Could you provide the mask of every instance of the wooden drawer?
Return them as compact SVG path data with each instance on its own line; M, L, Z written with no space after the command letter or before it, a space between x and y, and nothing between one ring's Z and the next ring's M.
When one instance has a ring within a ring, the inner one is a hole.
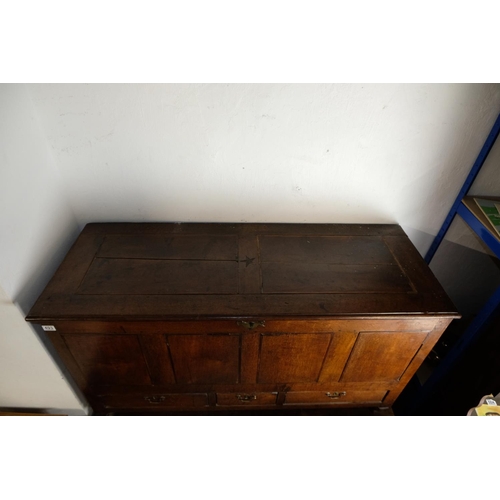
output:
M100 403L107 408L172 408L176 407L181 408L196 408L208 406L208 398L207 394L176 394L154 393L136 393L132 394L120 394L99 396Z
M217 393L217 406L251 406L272 405L276 405L277 393L275 392L270 393L262 392L254 392L250 393Z
M387 392L386 390L333 390L331 391L306 391L290 392L286 394L285 405L302 404L332 404L355 403L381 403Z

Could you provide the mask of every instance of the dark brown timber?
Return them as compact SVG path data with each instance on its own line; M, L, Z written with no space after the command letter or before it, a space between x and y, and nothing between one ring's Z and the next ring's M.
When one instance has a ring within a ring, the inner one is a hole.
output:
M356 406L391 406L453 318L459 317L455 307L401 228L395 225L221 224L107 224L88 224L27 316L27 321L56 328L48 334L65 365L97 413L132 410L152 414L159 409L216 411L221 408L258 408Z

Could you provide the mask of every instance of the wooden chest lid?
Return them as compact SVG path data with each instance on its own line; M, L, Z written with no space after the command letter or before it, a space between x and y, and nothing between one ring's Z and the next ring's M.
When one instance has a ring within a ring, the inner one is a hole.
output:
M402 229L398 225L298 224L94 223L86 226L27 317L32 322L63 319L194 319L224 317L311 317L395 315L422 315L458 317L455 307Z

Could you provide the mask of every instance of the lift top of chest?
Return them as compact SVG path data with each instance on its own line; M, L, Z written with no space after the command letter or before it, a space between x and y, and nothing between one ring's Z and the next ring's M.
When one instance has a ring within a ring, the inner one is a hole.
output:
M27 321L122 320L131 321L236 318L270 318L291 319L410 315L454 318L458 316L454 306L402 229L398 225L296 224L97 223L86 226L52 279L28 315Z

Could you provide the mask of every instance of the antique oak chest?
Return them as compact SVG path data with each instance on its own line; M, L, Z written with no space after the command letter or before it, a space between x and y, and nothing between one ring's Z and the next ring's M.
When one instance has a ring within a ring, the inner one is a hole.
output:
M43 327L63 362L97 414L128 412L200 411L242 408L256 409L346 406L391 406L453 318L460 315L399 225L221 224L167 223L145 224L87 224L26 319Z

